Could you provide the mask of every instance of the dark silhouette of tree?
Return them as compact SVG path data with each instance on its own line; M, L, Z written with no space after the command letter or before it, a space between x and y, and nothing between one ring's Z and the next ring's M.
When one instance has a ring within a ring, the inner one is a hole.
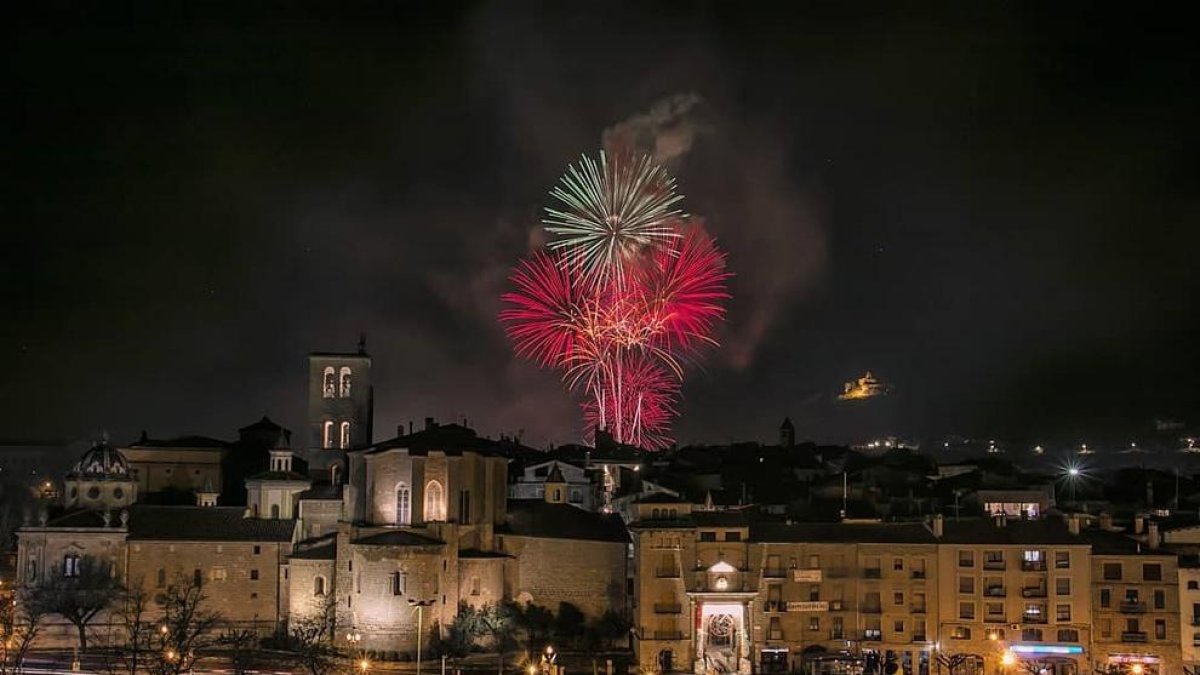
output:
M513 611L517 627L526 634L526 647L530 654L540 653L542 645L550 635L554 622L554 616L552 612L544 607L527 602L524 606L513 605Z
M112 634L110 648L104 652L108 661L108 670L136 675L146 669L151 659L154 635L158 625L151 618L152 599L150 593L139 580L130 587L117 602L114 612L116 629Z
M512 603L489 604L476 611L476 618L477 634L488 638L497 652L498 664L498 675L503 675L505 653L515 647L514 632L518 610Z
M21 671L26 656L32 643L42 631L48 611L29 590L21 590L10 600L6 599L0 603L0 675L7 675Z
M224 622L219 614L204 608L207 597L204 592L202 580L188 575L179 575L175 584L168 586L165 592L154 598L161 614L152 644L156 648L148 668L156 675L179 675L192 670L200 651L210 647L216 642L216 631Z
M41 606L51 613L61 616L77 629L80 651L87 651L87 627L100 613L114 605L121 596L124 590L114 575L111 564L89 556L66 559L62 568L54 570L33 592Z
M586 619L584 615L578 607L568 602L560 602L557 613L554 618L554 631L555 639L562 643L564 647L575 649L579 647L584 636Z
M624 639L627 646L631 624L625 615L609 609L598 619L594 623L594 631L606 649L611 649L616 641Z
M225 651L234 675L244 675L252 668L258 650L259 640L257 632L251 629L231 626L222 631L216 640L216 645Z
M324 599L319 601L315 612L308 616L296 619L290 622L289 631L289 646L295 655L298 662L309 675L327 675L335 669L342 655L334 644L335 620L335 605L332 595L327 595Z

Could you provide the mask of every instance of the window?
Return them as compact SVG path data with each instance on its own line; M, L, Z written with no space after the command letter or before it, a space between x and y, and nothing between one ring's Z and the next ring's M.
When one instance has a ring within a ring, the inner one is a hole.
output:
M261 546L259 545L254 545L253 550L253 554L258 555L261 553Z
M992 640L1005 640L1005 630L1001 628L994 628L992 629L987 629L985 635L987 639Z
M1062 622L1067 622L1071 621L1071 604L1058 604L1056 607L1056 620Z
M432 480L426 484L425 496L424 519L431 522L445 521L445 516L444 492L440 481Z
M1106 588L1100 590L1100 597L1099 601L1102 608L1106 608L1111 607L1111 590Z
M209 577L209 581L224 581L227 577L227 572L225 568L218 567L210 568Z
M1030 641L1039 642L1043 640L1043 631L1038 628L1026 628L1022 630L1022 641Z
M820 586L815 584L809 586L809 601L816 602L820 600Z
M974 577L963 576L958 578L958 592L961 594L973 594L975 591Z
M1193 580L1189 580L1187 583L1187 590L1200 590L1200 582Z
M342 449L350 449L351 441L350 431L351 425L349 421L344 421L340 423L339 430L340 428L339 437L339 447Z
M900 606L904 604L904 596L903 592L895 592L893 595L893 599L894 605Z
M809 620L809 631L815 632L820 630L820 621L818 617L812 616Z
M480 578L477 576L471 578L470 583L470 595L475 596L479 596L481 593L481 589Z
M961 640L971 640L971 629L963 626L957 626L952 629L951 637L952 639Z
M741 541L741 532L737 531L727 531L725 534L725 541L730 542L734 542Z
M390 585L393 596L398 596L402 595L406 592L407 586L407 576L403 571L392 572Z
M898 634L903 634L905 631L905 622L902 620L894 620L893 631Z
M271 519L280 519L280 506L277 504L272 504L270 509L271 513Z
M64 556L63 571L63 577L78 577L79 573L80 557L76 554L69 554Z
M958 554L958 566L967 568L974 567L974 552L969 550L960 550Z
M882 633L881 629L877 628L866 628L864 631L864 639L870 641L880 641L882 638Z
M1056 569L1070 569L1070 552L1066 551L1057 551L1055 554L1055 565Z
M569 492L569 502L575 504L582 503L582 491L578 488L571 488Z
M351 367L344 366L340 368L339 388L338 392L340 398L348 398L351 394Z
M325 420L322 425L322 430L321 447L326 449L333 448L333 421Z
M831 639L843 639L844 633L843 617L839 616L836 616L831 618Z
M1022 568L1026 570L1045 570L1045 558L1044 551L1040 550L1025 550L1023 553Z
M326 592L326 579L322 576L316 576L314 580L314 586L313 595L319 597L325 596Z
M404 483L399 483L396 489L396 519L395 521L397 525L407 525L411 524L411 493L409 487Z
M1060 577L1055 579L1055 595L1071 595L1071 581L1069 577Z
M166 584L166 572L165 568L160 568L157 570L156 581L156 588L165 588Z
M1161 564L1153 563L1154 564L1148 563L1142 565L1143 577L1143 581L1162 581L1162 569Z
M470 490L460 490L459 495L459 523L469 523L472 521L471 514Z
M1159 589L1154 591L1153 600L1155 609L1160 610L1165 609L1165 594L1163 590Z
M1105 618L1100 619L1100 632L1102 637L1107 638L1112 638L1112 626L1111 619Z
M1163 619L1155 619L1155 640L1166 640L1166 621Z
M1079 634L1077 629L1059 629L1057 632L1057 642L1079 642Z
M1004 615L1003 603L996 603L988 602L985 606L988 619L993 620L998 617L1002 618Z
M985 551L984 565L985 569L1004 569L1004 560L1003 551Z
M250 580L254 581L259 579L259 570L255 569L251 569L249 575Z
M901 558L893 558L893 570L898 571L904 571L904 560Z
M1122 580L1122 567L1121 563L1117 562L1115 563L1103 563L1103 580Z
M334 398L336 390L335 387L335 371L333 367L325 367L323 373L323 386L322 390L323 394L323 398Z
M201 569L194 569L193 574L193 586L198 587L202 586L203 582L203 577Z
M965 620L973 620L975 617L975 604L972 602L959 603L959 618Z

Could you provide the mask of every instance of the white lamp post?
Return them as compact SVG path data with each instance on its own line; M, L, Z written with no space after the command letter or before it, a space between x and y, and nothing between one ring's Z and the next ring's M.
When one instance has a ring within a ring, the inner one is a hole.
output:
M417 662L416 675L421 675L422 655L422 635L423 629L422 625L423 611L424 607L430 606L434 603L434 599L424 600L416 600L411 598L407 601L413 606L417 614Z

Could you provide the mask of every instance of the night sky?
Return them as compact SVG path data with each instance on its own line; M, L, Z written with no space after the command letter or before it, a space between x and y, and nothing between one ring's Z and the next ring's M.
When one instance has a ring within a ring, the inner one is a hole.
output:
M6 317L0 335L0 438L39 438L202 434L225 437L265 414L294 427L304 424L305 353L352 348L363 330L376 362L376 436L411 418L463 419L487 434L517 433L533 444L579 441L577 412L554 375L515 360L495 318L508 269L537 242L539 212L560 172L620 124L656 149L678 177L688 211L704 218L729 255L734 297L720 347L687 380L676 433L681 443L773 438L780 419L791 414L801 438L848 441L876 431L1038 438L1144 431L1157 416L1190 419L1200 402L1197 315L1199 60L1187 21L1125 4L1120 14L1050 3L926 9L813 6L794 15L776 15L747 3L682 5L657 11L636 3L497 3L450 9L441 3L255 4L256 11L159 5L37 10L4 21L4 165L0 293ZM895 387L889 399L851 408L830 401L844 382L869 369Z

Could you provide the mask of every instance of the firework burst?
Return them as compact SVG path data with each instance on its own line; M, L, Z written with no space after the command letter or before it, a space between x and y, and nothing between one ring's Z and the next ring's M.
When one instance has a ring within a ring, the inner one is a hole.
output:
M583 412L587 431L606 430L619 442L653 449L670 444L670 427L684 372L683 361L693 359L701 347L716 344L710 333L723 316L728 276L724 256L704 230L688 222L675 206L681 199L674 191L674 180L647 158L636 160L622 156L612 161L602 152L598 162L585 157L568 171L551 195L565 206L565 210L547 209L546 230L558 238L517 266L510 278L516 290L504 295L500 318L519 356L560 371L570 388L584 395Z

